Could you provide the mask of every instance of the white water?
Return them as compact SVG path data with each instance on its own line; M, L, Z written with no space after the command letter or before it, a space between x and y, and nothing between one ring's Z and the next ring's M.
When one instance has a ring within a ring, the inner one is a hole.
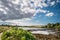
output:
M56 33L54 29L50 29L44 28L21 28L25 30L30 30L32 34L45 34L43 35L55 34Z
M45 31L33 31L30 33L37 34L45 34L43 35L55 34L55 32L51 32Z

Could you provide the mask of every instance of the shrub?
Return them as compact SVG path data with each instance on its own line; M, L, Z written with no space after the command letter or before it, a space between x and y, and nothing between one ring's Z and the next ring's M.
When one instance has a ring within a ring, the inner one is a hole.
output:
M13 28L7 31L3 32L1 39L4 40L35 40L35 38L30 32L20 29Z

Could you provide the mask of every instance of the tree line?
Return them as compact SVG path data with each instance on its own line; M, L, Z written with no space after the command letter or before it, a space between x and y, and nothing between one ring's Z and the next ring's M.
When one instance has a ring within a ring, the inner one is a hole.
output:
M46 25L41 27L44 28L56 28L60 29L60 23L49 23Z

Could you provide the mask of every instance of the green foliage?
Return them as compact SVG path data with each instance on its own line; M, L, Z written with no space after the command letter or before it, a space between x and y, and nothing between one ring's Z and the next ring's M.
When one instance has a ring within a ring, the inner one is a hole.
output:
M41 27L44 28L55 28L60 29L60 23L57 23L53 24L49 23L46 25Z
M9 30L4 32L3 33L1 38L3 39L1 40L35 40L35 38L31 33L21 29L13 28Z

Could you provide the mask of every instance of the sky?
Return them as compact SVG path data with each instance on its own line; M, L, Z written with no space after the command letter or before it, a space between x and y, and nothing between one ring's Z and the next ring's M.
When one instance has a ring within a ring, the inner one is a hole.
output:
M18 25L23 25L21 26L30 25L44 25L50 23L60 23L60 0L0 0L0 24L5 24Z

